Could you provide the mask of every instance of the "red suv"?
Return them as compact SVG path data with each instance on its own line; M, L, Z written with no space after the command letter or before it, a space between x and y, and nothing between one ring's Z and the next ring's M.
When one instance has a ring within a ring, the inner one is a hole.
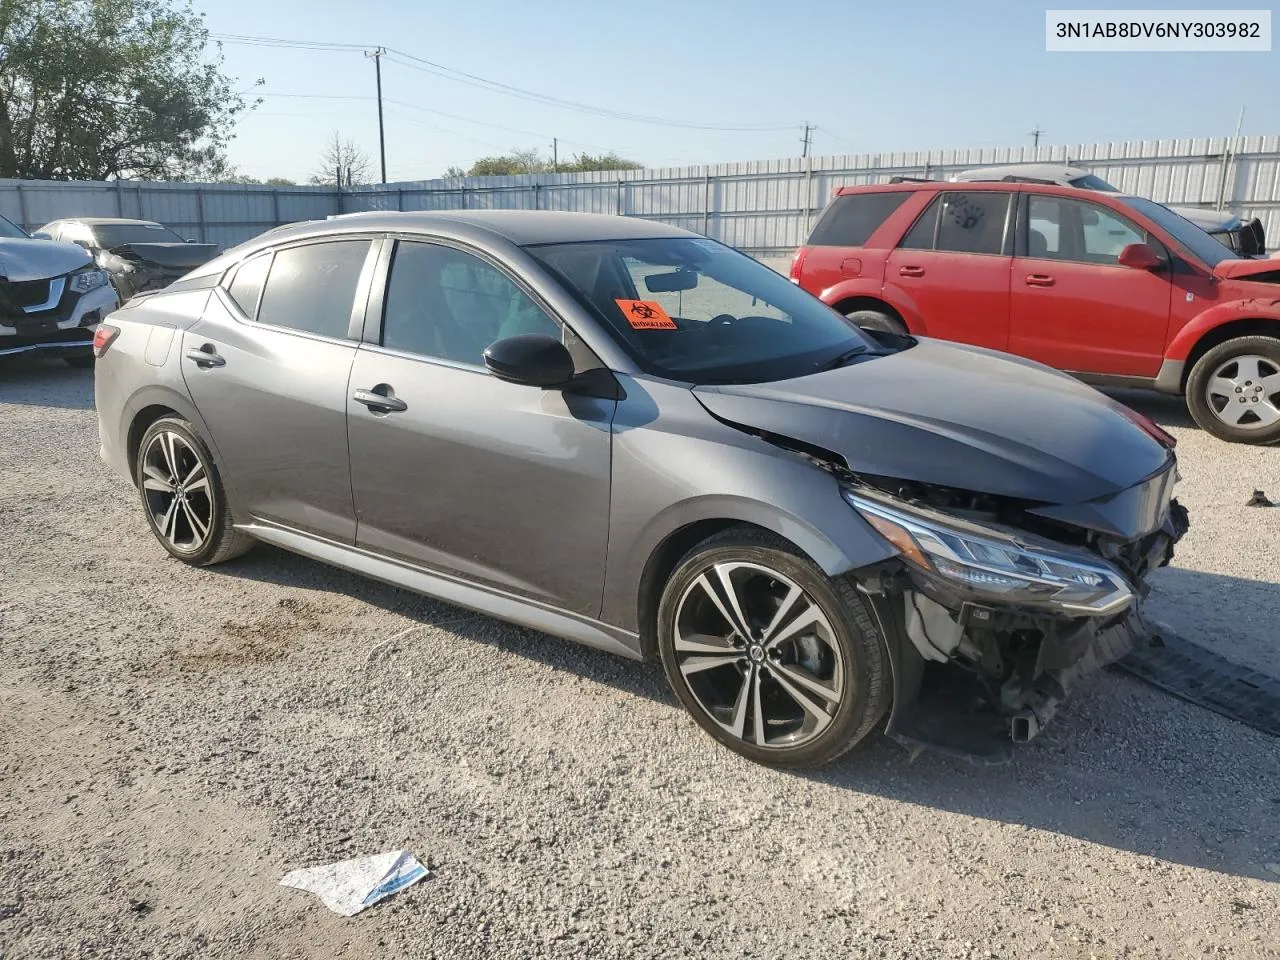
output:
M1082 195L1076 188L1034 183L956 183L928 181L841 188L793 259L791 279L864 327L954 340L1016 354L1068 371L1097 385L1143 387L1185 396L1193 417L1206 431L1225 440L1264 444L1280 440L1280 260L1244 260L1193 224L1152 200L1117 194Z

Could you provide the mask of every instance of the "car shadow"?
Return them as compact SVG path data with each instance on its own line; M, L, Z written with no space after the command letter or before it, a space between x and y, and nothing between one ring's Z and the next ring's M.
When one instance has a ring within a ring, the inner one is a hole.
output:
M1150 391L1123 389L1110 389L1105 391L1107 395L1150 418L1162 427L1200 429L1188 412L1184 398L1161 394Z
M1233 875L1277 880L1262 864L1280 860L1280 844L1275 825L1280 815L1280 741L1182 701L1116 671L1108 671L1086 683L1038 739L1017 750L1013 763L989 768L926 752L915 757L883 736L876 736L831 766L810 773L758 769L761 777L800 777L851 794L874 795L952 815L978 818L1020 829L1047 831L1093 844ZM438 625L466 641L488 645L680 710L657 665L639 663L499 621L260 544L249 556L209 569L230 576L345 594L429 626ZM707 755L714 766L745 763L707 741ZM1250 591L1280 588L1248 582L1237 586Z
M57 407L68 409L92 409L94 405L94 370L72 368L56 357L0 356L0 404L13 404L26 406Z

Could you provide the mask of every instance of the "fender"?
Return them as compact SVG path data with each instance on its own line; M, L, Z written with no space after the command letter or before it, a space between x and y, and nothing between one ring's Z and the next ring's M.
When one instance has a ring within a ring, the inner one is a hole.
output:
M842 301L852 298L870 298L878 300L888 305L898 312L906 324L909 332L923 334L927 333L923 319L909 297L891 295L890 289L876 277L856 277L846 279L823 290L819 296L822 301L833 308ZM902 291L895 289L892 293L901 295Z
M1280 324L1280 299L1270 298L1252 298L1219 303L1200 313L1181 328L1165 350L1164 356L1166 360L1184 362L1196 345L1206 334L1228 322L1239 320L1254 319L1273 320Z

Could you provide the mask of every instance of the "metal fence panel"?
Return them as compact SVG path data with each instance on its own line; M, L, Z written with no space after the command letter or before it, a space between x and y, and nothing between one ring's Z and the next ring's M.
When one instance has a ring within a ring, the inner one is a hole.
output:
M897 152L728 163L695 167L419 181L338 189L321 186L271 187L252 185L128 182L100 183L0 180L0 213L32 230L60 216L124 216L161 220L188 237L231 246L280 224L363 210L541 209L630 215L668 223L708 235L763 258L783 257L802 243L817 216L839 186L883 182L893 175L944 178L974 166L1028 162L1070 163L1085 167L1123 190L1167 203L1214 208L1221 199L1231 212L1262 218L1274 246L1280 239L1280 136L1253 136L1236 141L1221 137L1048 146Z

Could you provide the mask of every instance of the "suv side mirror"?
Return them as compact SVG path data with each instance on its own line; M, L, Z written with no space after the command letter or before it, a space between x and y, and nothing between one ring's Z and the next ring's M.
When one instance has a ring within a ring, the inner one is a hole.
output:
M489 373L502 380L513 383L544 388L564 387L574 376L574 362L568 350L560 340L543 334L521 334L502 339L491 344L484 352L485 365Z
M43 240L52 240L53 238L49 232L41 230L33 231L30 236L34 239Z
M1119 264L1134 269L1152 271L1162 267L1164 262L1150 245L1143 243L1133 243L1125 246L1120 252L1117 259Z

